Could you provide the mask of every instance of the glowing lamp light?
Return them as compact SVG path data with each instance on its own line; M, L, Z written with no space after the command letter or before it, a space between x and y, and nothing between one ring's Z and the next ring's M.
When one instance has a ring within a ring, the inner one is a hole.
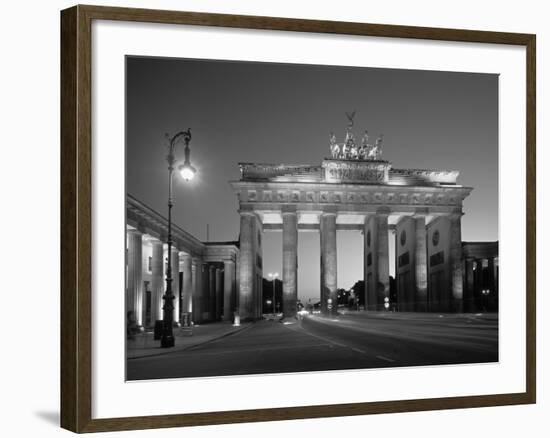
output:
M180 165L178 169L182 178L186 181L189 181L193 179L196 173L196 169L189 163L184 163L186 164Z

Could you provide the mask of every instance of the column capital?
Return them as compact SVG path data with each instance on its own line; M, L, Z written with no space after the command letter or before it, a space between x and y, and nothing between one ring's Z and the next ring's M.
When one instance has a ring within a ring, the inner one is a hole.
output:
M142 236L144 233L138 229L132 228L131 229L127 228L126 232L131 235L138 235Z
M163 246L163 242L160 240L154 237L149 237L147 240L151 245L156 246Z
M320 211L320 216L332 215L336 215L338 211L337 207L335 206L329 205L325 205L327 206L323 206L321 212Z
M251 215L255 215L256 213L256 212L253 206L249 205L240 205L240 207L238 211L239 214L244 215L250 214Z
M461 218L464 214L461 210L454 210L445 216L451 220L456 220Z
M390 215L391 211L389 207L384 206L379 208L376 211L376 216L386 216L386 217Z
M412 217L416 219L427 218L425 217L429 215L429 209L425 207L418 207L420 208L416 208Z
M282 215L291 214L296 215L297 213L297 207L294 205L283 205L281 208L281 213Z

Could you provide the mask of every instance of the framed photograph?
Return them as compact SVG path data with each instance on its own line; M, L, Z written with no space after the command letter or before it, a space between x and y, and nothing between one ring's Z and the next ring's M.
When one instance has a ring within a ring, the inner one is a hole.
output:
M61 12L61 426L77 433L535 403L535 35L481 31L89 6L76 6Z

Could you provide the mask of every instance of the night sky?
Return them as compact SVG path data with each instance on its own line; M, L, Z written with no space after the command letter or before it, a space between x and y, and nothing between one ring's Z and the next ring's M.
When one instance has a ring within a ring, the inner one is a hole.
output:
M191 160L199 173L190 184L175 178L173 219L175 223L201 240L206 240L206 223L210 224L210 241L237 240L239 231L238 202L228 182L239 179L238 162L317 164L328 155L329 132L334 131L341 143L348 123L344 113L356 110L355 137L360 141L363 131L368 128L372 142L382 132L384 136L383 159L389 160L395 168L424 168L460 170L459 184L475 188L465 202L461 237L466 241L489 241L498 239L498 75L351 67L127 57L127 149L126 153L127 191L163 215L167 213L166 133L172 134L190 127L192 131ZM302 231L299 235L299 299L319 296L319 233ZM362 278L363 248L360 232L338 231L338 287L348 288ZM264 237L264 272L281 272L282 245L280 232L265 232ZM183 147L179 146L178 157L183 160Z

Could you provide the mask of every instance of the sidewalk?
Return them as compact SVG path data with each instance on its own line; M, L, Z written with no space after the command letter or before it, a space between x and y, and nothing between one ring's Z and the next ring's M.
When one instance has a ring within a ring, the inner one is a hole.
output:
M239 326L234 326L228 322L217 322L201 325L196 325L190 330L185 330L181 328L174 328L175 346L172 348L160 348L160 340L154 340L152 331L137 334L134 339L129 339L126 341L127 359L133 359L145 357L155 356L182 351L240 332L251 327L252 323L243 323Z

